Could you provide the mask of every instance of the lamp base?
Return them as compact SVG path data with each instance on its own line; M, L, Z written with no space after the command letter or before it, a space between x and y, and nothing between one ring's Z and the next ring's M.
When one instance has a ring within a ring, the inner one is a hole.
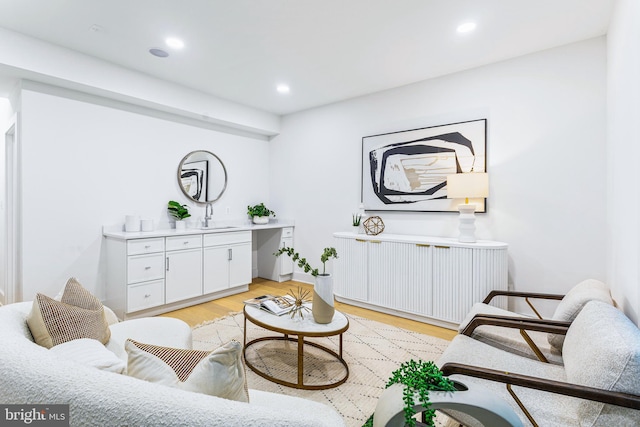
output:
M476 243L475 230L475 215L474 213L476 208L476 204L461 204L457 207L460 213L459 218L459 233L458 241L464 243Z

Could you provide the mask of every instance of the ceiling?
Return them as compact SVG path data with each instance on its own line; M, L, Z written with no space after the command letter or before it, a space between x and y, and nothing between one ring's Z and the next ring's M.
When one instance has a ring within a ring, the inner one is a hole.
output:
M248 0L0 0L0 27L24 34L212 95L277 114L285 114L403 85L606 34L614 0ZM168 35L184 39L185 47L179 51L168 48L163 41ZM478 27L472 33L458 34L455 27L466 21L475 21ZM171 53L168 58L158 58L147 53L154 46ZM287 83L292 90L286 95L276 92L276 84ZM0 86L11 79L0 74Z

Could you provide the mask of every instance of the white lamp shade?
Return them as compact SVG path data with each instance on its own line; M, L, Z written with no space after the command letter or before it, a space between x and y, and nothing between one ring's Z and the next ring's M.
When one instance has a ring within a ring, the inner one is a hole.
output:
M483 198L488 196L489 191L488 174L486 173L480 173L473 172L469 173L461 173L447 176L447 198Z

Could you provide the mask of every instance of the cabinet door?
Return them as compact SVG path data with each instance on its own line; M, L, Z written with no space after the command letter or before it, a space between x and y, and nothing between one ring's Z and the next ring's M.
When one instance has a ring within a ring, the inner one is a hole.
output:
M280 267L279 275L281 276L286 275L293 274L294 266L292 259L288 256L283 255L279 257ZM293 247L293 237L283 237L280 247Z
M252 275L252 262L251 243L241 243L243 244L231 245L229 249L230 258L229 263L229 282L228 286L231 288L236 286L245 285L251 283Z
M376 240L368 241L369 249L369 266L368 270L369 284L369 302L385 307L401 310L406 310L406 302L410 297L412 289L413 278L409 277L409 254L415 246L406 243L392 242L383 242Z
M405 301L403 302L402 309L408 312L426 316L432 316L433 312L433 290L432 277L433 273L432 260L432 256L433 246L429 244L409 244L414 247L408 253L408 290Z
M432 264L433 270L433 317L455 323L460 323L466 315L474 302L472 286L473 268L473 249L456 247L443 246L435 245L433 249L433 260Z
M336 247L339 258L334 261L334 279L335 293L339 296L364 301L368 301L368 245L365 239L340 238L336 238Z
M166 303L171 303L202 295L202 249L193 249L183 251L167 252L166 257L166 279L165 284L166 288L165 293Z
M203 258L204 266L203 270L204 272L204 294L206 294L222 290L228 289L229 285L229 246L213 246L204 248L204 254Z

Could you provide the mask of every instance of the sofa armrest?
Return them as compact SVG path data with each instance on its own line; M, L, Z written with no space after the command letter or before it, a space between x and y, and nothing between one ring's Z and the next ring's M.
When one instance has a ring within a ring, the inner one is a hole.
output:
M558 300L562 300L565 295L557 294L538 293L528 292L510 291L492 290L482 302L488 304L494 297L499 296L517 297L526 298L543 299Z
M480 367L456 363L446 363L440 368L445 376L457 374L464 375L501 383L520 386L547 392L610 404L638 410L640 407L640 396L631 394L606 390L558 381L512 373L493 370Z
M487 325L533 331L537 331L565 335L571 323L572 322L550 320L548 319L538 319L506 316L482 314L477 314L460 333L464 335L471 336L476 328L482 325Z

